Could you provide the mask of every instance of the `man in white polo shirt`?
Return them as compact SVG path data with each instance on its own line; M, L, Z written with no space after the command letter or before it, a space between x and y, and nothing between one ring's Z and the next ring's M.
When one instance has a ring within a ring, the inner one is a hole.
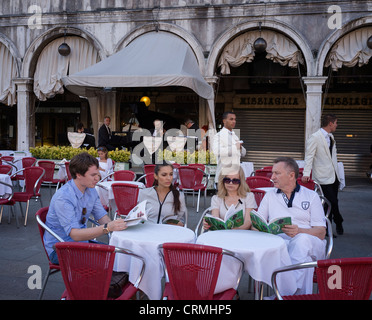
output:
M295 160L287 157L279 157L274 162L272 173L275 189L266 193L262 201L258 210L261 215L269 221L278 217L285 217L290 216L292 220L292 225L287 226L282 229L284 233L278 234L285 240L291 260L293 264L308 262L325 258L325 245L326 225L324 213L320 198L316 192L297 184L297 180L299 169ZM299 271L293 271L297 282L297 290L296 294L308 294L312 293L313 283L313 269L306 269Z

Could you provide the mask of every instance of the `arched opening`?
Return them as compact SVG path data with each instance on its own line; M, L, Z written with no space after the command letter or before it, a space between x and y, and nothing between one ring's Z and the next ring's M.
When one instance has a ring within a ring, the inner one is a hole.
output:
M220 55L217 71L218 78L216 104L216 124L221 123L221 116L224 111L233 110L237 115L237 126L240 130L240 135L248 154L241 160L253 162L256 168L271 165L274 158L280 155L287 155L299 160L303 160L306 106L305 91L302 77L307 75L306 67L301 49L286 35L278 31L270 29L261 30L255 30L242 33L235 37L225 46ZM259 37L265 39L267 45L265 50L260 51L254 44Z

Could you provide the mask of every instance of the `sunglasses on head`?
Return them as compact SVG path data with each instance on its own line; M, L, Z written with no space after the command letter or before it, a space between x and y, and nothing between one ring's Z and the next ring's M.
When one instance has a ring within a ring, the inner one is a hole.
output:
M235 179L237 178L231 179L226 177L224 178L223 179L223 183L228 184L233 183L231 184L236 184L236 185L241 183L241 180L239 179Z
M83 215L81 220L81 224L85 224L86 220L86 217L85 216L87 212L86 208L83 208L82 211L82 215Z

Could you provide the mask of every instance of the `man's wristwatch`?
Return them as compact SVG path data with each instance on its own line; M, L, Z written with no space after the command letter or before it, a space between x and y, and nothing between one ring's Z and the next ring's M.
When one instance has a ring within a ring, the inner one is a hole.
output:
M104 234L108 234L110 231L108 227L108 226L107 222L105 225L104 223L103 232Z

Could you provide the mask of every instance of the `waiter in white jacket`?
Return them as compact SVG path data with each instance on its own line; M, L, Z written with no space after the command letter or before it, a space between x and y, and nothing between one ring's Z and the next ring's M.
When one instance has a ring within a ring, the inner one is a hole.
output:
M224 127L213 137L212 150L217 159L217 167L216 172L215 181L218 181L219 174L227 175L233 173L235 173L239 171L241 157L246 155L246 149L242 145L243 143L233 130L236 124L236 114L232 112L225 112L222 117Z
M338 191L340 180L337 161L337 152L336 145L333 134L336 130L337 126L337 117L333 114L327 114L322 117L321 128L309 138L306 145L305 162L302 180L303 182L307 182L310 178L310 174L312 171L312 178L319 183L325 196L331 203L331 207L330 220L335 222L337 234L342 235L344 231L342 223L343 219L339 211L338 202Z

